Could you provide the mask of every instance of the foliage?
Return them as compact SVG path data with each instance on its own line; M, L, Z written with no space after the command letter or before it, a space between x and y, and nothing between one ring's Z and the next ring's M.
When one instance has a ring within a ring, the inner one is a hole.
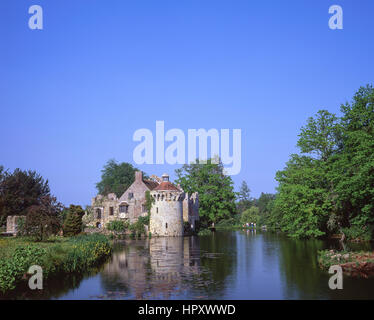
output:
M48 195L41 198L39 204L32 206L28 208L26 217L26 221L24 225L24 229L23 233L32 237L36 240L40 241L44 240L53 234L55 234L59 231L61 224L60 225L59 215L63 207L61 203L57 202L56 198Z
M198 192L199 194L199 212L201 225L206 226L212 223L216 223L223 219L232 217L236 211L235 201L236 195L233 189L233 182L230 176L226 176L223 172L224 168L222 163L218 158L217 162L210 159L205 162L200 164L198 159L195 164L186 164L181 168L176 170L177 179L176 182L180 184L184 191L189 193Z
M69 237L79 234L82 230L82 218L85 212L84 211L81 206L77 205L70 205L63 227L63 232L64 236Z
M95 220L95 216L94 211L92 207L87 205L85 209L85 213L82 218L82 222L85 227Z
M254 223L258 224L260 220L259 209L258 207L254 206L253 206L241 213L240 221L242 224L249 223Z
M152 206L155 201L155 200L151 195L149 190L148 189L145 193L145 197L146 201L145 204L146 210L148 214L149 215L150 215Z
M10 215L26 215L28 209L34 205L38 205L42 198L50 195L50 189L48 184L48 180L46 181L37 173L31 170L23 171L17 168L11 173L0 166L0 225L3 225L6 221L6 217Z
M253 203L253 201L251 197L250 196L250 189L245 181L242 181L241 188L240 186L240 190L238 193L237 211L240 213L241 213L250 207Z
M372 228L374 227L372 226L369 227L365 226L363 227L354 225L348 228L342 228L342 231L345 235L348 240L355 241L367 241L371 240L373 232Z
M119 197L123 194L134 181L135 179L135 172L139 170L131 165L133 164L124 162L122 163L117 163L114 159L110 159L105 165L102 171L101 181L96 184L97 189L99 194L106 195L110 193L115 193ZM146 176L143 177L146 178Z
M124 232L129 226L128 222L127 222L120 220L112 220L114 221L110 221L107 225L107 229L111 231L122 232Z
M112 249L108 239L103 235L94 234L90 235L84 235L71 238L51 238L46 242L41 242L36 245L32 243L26 238L14 238L1 240L0 245L0 292L4 292L14 289L19 282L22 281L24 275L32 265L40 265L43 270L43 278L47 279L49 277L61 273L83 272L96 265L102 261L110 255Z
M279 228L293 237L316 237L338 232L344 232L348 238L374 239L374 221L374 90L372 86L360 87L354 96L351 104L347 103L341 106L342 115L340 118L324 110L319 111L314 118L309 118L306 126L302 128L297 145L300 149L301 154L291 156L284 170L277 172L276 179L279 183L277 196L266 219L268 224Z
M145 234L145 226L142 220L140 219L137 220L137 221L129 226L129 230L132 232L132 236L135 237L135 236L139 237L143 234Z
M198 232L198 236L207 236L211 235L212 232L208 229L203 229Z
M26 246L17 246L14 250L11 257L7 259L1 259L0 264L0 291L4 292L14 288L16 284L22 277L27 271L30 266L35 265L42 265L42 257L46 255L46 250L35 245L31 244Z

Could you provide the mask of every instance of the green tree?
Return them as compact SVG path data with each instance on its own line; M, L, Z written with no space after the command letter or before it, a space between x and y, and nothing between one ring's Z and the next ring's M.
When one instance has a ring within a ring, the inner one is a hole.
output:
M23 231L28 235L34 237L37 241L41 241L47 239L50 235L57 234L61 226L60 222L59 215L63 207L61 203L57 202L56 198L49 195L41 197L39 204L30 206L27 211L26 220Z
M199 209L200 221L202 226L207 226L213 222L216 223L223 219L231 218L236 213L236 207L235 203L236 195L233 189L233 182L230 176L226 176L223 172L224 168L222 163L218 158L218 161L213 161L210 159L201 164L197 159L195 164L186 164L181 168L176 170L177 179L176 182L180 184L184 191L190 193L195 192L199 192Z
M339 118L325 110L319 111L315 117L309 119L306 126L302 128L299 137L298 145L302 155L292 155L284 170L277 172L276 179L279 183L278 191L271 214L268 218L272 225L280 228L292 236L299 237L318 236L335 232L344 232L350 237L365 239L373 238L374 234L374 92L373 86L366 86L359 89L353 98L352 103L347 103L341 106L343 116Z
M63 227L63 232L64 236L68 237L73 236L79 234L82 230L82 218L85 212L84 211L81 206L77 205L70 205Z
M106 195L110 193L115 193L119 197L123 194L134 181L135 179L135 172L139 170L131 164L126 162L120 163L116 162L114 159L110 159L105 165L102 171L101 181L96 184L97 189L99 194ZM143 177L146 178L146 176Z
M340 128L337 117L325 110L321 110L316 114L315 118L308 118L307 125L302 128L297 145L300 149L302 155L292 155L284 170L277 172L276 179L279 183L277 196L274 205L274 209L279 218L272 221L285 232L294 237L317 237L326 234L327 230L327 223L329 216L334 210L332 199L334 191L333 186L327 177L330 169L329 160L337 151L339 144Z
M50 189L48 184L48 180L46 181L37 173L31 170L23 171L19 169L15 169L13 173L9 173L8 171L4 171L4 167L0 167L0 221L5 222L8 215L26 215L28 208L34 205L38 205L43 197L50 195Z
M260 219L259 208L255 206L253 206L248 209L244 211L241 215L240 220L242 224L249 223L256 223L256 224L260 222Z
M252 200L250 196L250 189L247 184L246 181L242 181L242 183L239 191L238 194L237 211L240 213L252 206Z
M334 198L336 209L336 219L338 227L347 228L352 228L357 230L356 234L358 238L373 238L374 224L374 116L374 90L372 86L368 86L360 88L354 96L351 104L347 103L341 106L341 110L343 114L341 124L343 129L342 140L342 144L339 154L332 158L332 168L329 178L334 186Z

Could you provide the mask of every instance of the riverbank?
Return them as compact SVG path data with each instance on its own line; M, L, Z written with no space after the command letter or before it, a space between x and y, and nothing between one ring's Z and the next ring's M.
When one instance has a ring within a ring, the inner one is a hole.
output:
M112 250L112 246L107 237L99 234L94 234L88 235L84 234L74 237L67 238L59 237L53 237L46 241L40 242L35 242L23 237L18 238L4 238L0 239L0 294L15 289L18 284L27 278L27 272L30 266L35 265L41 266L43 270L43 279L47 279L58 274L77 273L84 272L106 260L111 254Z
M337 265L341 266L344 274L355 277L360 277L367 278L370 276L374 275L374 252L363 252L365 251L357 252L338 251L330 250L324 250L318 252L318 261L321 268L327 270L333 265Z

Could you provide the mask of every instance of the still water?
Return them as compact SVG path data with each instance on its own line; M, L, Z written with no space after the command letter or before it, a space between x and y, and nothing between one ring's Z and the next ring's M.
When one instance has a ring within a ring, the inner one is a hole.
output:
M38 298L59 299L374 299L374 278L364 279L355 279L344 277L343 290L330 290L328 286L329 273L319 269L317 261L317 250L329 248L335 245L319 240L295 240L272 233L249 231L239 231L215 232L208 236L176 238L156 238L141 240L127 240L116 244L113 256L109 261L93 274L81 278L61 279L56 283L47 283L47 296ZM361 246L361 249L369 249Z

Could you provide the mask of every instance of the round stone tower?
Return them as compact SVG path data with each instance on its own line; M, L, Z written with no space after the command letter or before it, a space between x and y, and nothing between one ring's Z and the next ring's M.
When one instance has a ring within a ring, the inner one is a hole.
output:
M150 193L154 200L151 210L150 221L150 231L153 236L183 236L183 206L184 192L179 189L169 181L169 175L163 173L162 178L162 182L154 189Z

